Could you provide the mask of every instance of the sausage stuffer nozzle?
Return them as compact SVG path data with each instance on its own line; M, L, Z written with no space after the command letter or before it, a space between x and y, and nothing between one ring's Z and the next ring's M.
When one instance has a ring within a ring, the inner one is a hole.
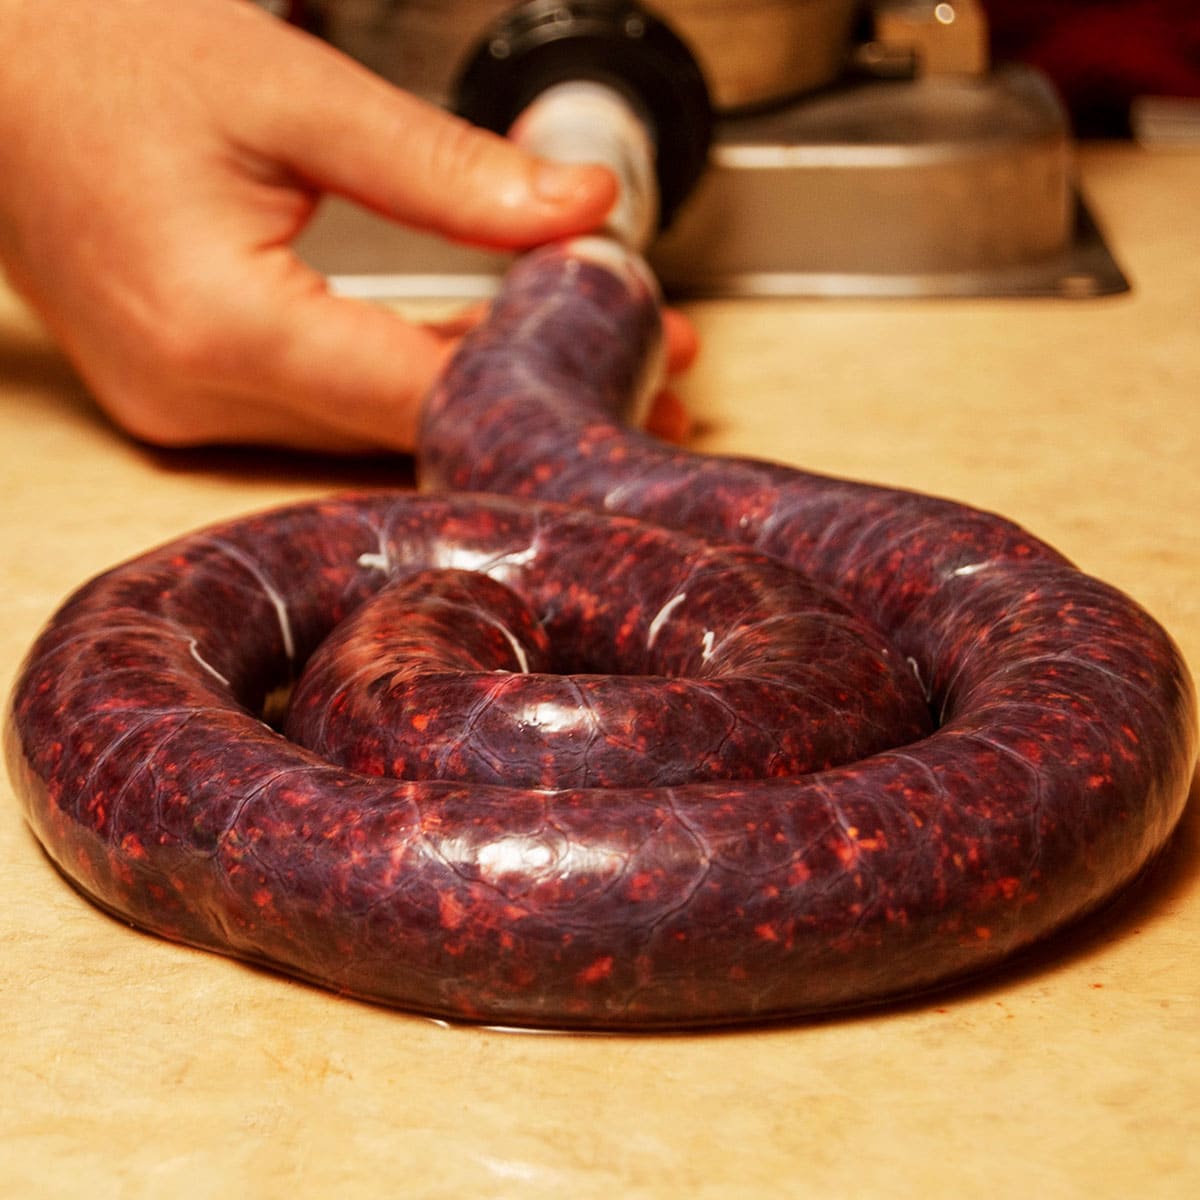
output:
M541 157L559 161L601 163L612 170L618 182L618 198L601 232L630 249L644 254L659 228L659 191L655 168L655 146L651 131L631 102L621 93L607 84L585 80L555 84L537 96L516 120L509 134L518 144Z
M666 24L631 0L529 0L512 8L483 37L459 77L455 95L458 112L475 123L511 137L542 156L568 161L599 161L614 169L620 185L620 197L605 232L632 250L645 251L659 230L666 227L704 169L712 133L712 109L703 74L690 50Z
M629 0L529 0L509 12L483 39L459 79L457 109L470 121L509 136L535 154L558 161L603 163L616 174L619 195L602 230L569 243L570 254L599 264L661 306L661 288L644 256L659 230L665 227L703 170L712 134L712 109L702 72L685 44L657 18ZM665 372L662 339L648 356L627 416L636 425L644 419Z

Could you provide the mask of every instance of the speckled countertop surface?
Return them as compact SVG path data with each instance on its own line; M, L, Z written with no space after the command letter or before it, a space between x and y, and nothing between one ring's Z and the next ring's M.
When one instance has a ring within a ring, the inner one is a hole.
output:
M26 830L6 778L0 782L0 1195L18 1197L323 1196L652 1198L1037 1195L1041 1197L1194 1196L1200 1189L1200 822L1195 802L1158 870L1113 910L986 983L851 1018L744 1032L680 1036L590 1037L453 1028L330 996L287 979L138 934L94 910L57 877ZM686 386L702 449L762 456L949 495L1018 519L1092 572L1130 591L1175 635L1194 670L1200 662L1200 156L1098 146L1082 153L1083 187L1135 289L1130 295L1094 301L790 301L705 303L692 308L707 348ZM391 482L391 467L233 454L152 455L122 440L95 413L77 381L21 306L0 291L0 685L6 690L35 631L69 589L113 562L209 520L343 486Z

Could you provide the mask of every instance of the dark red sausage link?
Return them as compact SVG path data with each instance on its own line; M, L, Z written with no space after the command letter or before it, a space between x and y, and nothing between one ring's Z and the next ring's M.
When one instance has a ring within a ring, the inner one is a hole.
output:
M530 256L514 269L491 319L467 340L427 407L421 462L425 483L454 493L343 497L263 514L188 536L93 580L67 601L34 645L15 688L7 733L10 768L34 830L62 871L99 904L162 935L272 965L336 989L441 1016L569 1027L660 1028L793 1016L906 995L987 968L1103 902L1147 864L1179 820L1196 758L1192 684L1169 637L1136 605L1005 520L930 497L662 447L617 420L656 349L657 300L636 264L605 264L568 247ZM658 738L639 739L642 725L676 720L666 700L644 718L593 698L583 749L514 740L527 709L492 703L525 669L547 681L563 661L595 671L594 648L612 642L623 670L699 670L718 645L750 680L808 665L792 638L862 642L857 666L838 649L800 684L843 719L796 717L801 729L846 729L866 748L824 747L764 711L754 687L671 760L705 759L715 738L729 740L732 761L697 781L659 782ZM431 755L422 737L381 742L372 729L380 708L350 698L339 676L293 719L321 727L336 707L358 770L332 764L262 722L263 698L296 674L333 629L357 612L348 639L376 697L421 686L393 716L419 733L446 720L436 697L443 686L474 698ZM780 777L741 779L740 744L792 738L813 769ZM741 570L775 577L798 570L804 620L775 616L747 601ZM468 626L466 649L414 647L404 631L425 624L443 641L448 622ZM573 786L541 787L545 756L563 752ZM883 695L883 716L849 693L863 681ZM385 670L372 671L361 649L382 637ZM389 778L379 770L425 775L448 763L450 778ZM621 782L620 759L637 759L638 783ZM511 491L538 499L487 498L459 491ZM709 550L694 536L750 549ZM499 782L509 761L522 784ZM562 499L609 513L561 508Z
M375 775L468 780L528 787L664 786L709 779L796 775L847 762L930 732L929 713L913 673L877 633L835 598L770 558L682 541L660 529L586 526L559 532L552 557L526 558L520 576L522 596L482 573L423 572L381 592L339 627L310 660L291 699L287 735L337 764ZM609 551L598 564L594 543L605 535ZM564 558L581 566L564 576Z

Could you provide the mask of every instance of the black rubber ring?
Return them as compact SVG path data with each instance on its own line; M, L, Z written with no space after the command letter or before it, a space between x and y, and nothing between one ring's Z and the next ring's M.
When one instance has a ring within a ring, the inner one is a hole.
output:
M486 33L461 70L455 89L455 111L474 123L504 135L522 111L546 88L572 80L598 81L613 87L628 97L645 120L655 144L661 228L665 228L703 171L712 137L713 113L703 73L686 44L661 20L629 0L529 0L508 13Z

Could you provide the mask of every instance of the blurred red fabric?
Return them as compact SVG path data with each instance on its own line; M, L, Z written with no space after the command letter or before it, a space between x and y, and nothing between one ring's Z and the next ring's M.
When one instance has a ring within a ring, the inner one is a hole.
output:
M983 0L990 27L993 62L1024 61L1042 69L1058 87L1080 136L1123 136L1129 132L1129 103L1139 95L1200 97L1200 0Z

